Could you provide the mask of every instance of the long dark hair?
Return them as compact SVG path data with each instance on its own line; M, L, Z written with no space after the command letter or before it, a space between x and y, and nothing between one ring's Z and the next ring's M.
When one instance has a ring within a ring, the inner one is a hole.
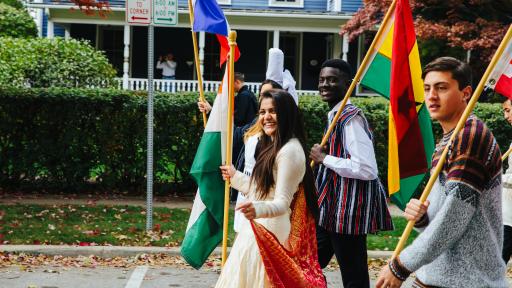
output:
M256 120L256 123L249 128L244 134L244 140L248 139L248 138L261 132L261 128ZM277 89L282 89L281 85L275 81L270 79L266 79L260 84L258 98L260 104L261 100L260 97L262 89L265 84L270 84L272 88Z
M302 182L304 189L307 203L309 209L316 218L318 215L317 195L313 175L311 168L307 163L308 155L306 154L305 137L303 118L293 98L287 91L279 89L273 89L266 92L261 95L260 106L263 99L268 98L272 99L277 117L277 129L273 139L262 132L255 153L256 163L251 178L251 182L255 184L257 188L256 192L259 199L264 199L269 194L270 190L275 184L275 180L273 174L273 168L277 154L282 147L292 138L297 138L302 146L305 157L305 174Z

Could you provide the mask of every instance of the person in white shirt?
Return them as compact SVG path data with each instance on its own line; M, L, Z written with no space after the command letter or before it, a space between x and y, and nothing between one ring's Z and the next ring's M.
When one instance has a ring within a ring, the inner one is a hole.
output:
M169 53L165 56L160 56L157 63L156 68L158 69L162 69L162 79L172 80L176 79L175 75L177 64L174 60L174 55L171 53Z
M320 214L318 219L317 234L319 261L322 269L328 264L334 254L340 266L343 282L343 287L369 287L369 277L367 261L366 235L379 231L392 230L393 226L390 214L387 207L385 192L379 180L377 166L372 139L372 134L365 116L360 109L348 102L329 137L325 148L316 143L311 149L310 157L317 165L315 171L319 210ZM348 63L340 59L331 59L324 62L320 71L318 87L322 100L328 104L330 110L326 124L330 124L339 108L349 86L352 75L352 70Z
M508 168L502 176L503 186L502 200L503 210L504 237L503 250L502 254L504 260L507 264L512 254L512 156L508 156ZM502 103L504 117L512 126L512 102L509 98Z

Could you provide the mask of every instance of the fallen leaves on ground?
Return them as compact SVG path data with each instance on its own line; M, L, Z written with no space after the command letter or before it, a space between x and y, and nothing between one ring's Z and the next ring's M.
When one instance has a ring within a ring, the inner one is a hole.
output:
M40 255L31 255L23 253L10 253L0 252L0 268L9 267L18 267L19 271L32 272L37 266L49 266L53 268L61 268L65 269L74 268L88 268L105 267L132 268L137 266L146 265L157 267L171 267L179 269L194 269L186 263L182 257L170 255L162 253L156 254L149 254L143 253L130 257L123 257L103 258L92 255L88 256L68 257L59 255L53 256L38 254ZM387 264L387 260L382 258L371 258L367 261L371 279L376 279L382 267ZM200 270L220 272L221 266L221 260L220 256L210 256ZM325 269L327 271L337 271L339 266L334 258ZM42 272L51 273L60 273L58 270L49 268ZM512 268L508 268L507 273L507 278L512 278Z
M98 257L93 255L87 256L70 257L57 255L53 256L38 254L40 255L33 255L22 253L12 253L0 252L0 268L12 266L17 266L24 271L32 271L33 268L39 266L46 266L66 268L67 267L76 268L83 267L87 268L104 267L109 267L130 268L142 265L148 265L162 267L174 267L182 269L193 269L179 256L174 256L162 253L156 254L149 254L143 253L130 257L120 257L106 258ZM220 270L220 258L215 256L211 256L204 265L204 269L209 270ZM55 269L47 269L46 273L57 273Z

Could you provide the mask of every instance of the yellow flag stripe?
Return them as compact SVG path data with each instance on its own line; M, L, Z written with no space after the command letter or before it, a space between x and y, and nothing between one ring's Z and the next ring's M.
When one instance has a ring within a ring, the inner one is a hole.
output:
M424 86L423 81L421 77L422 72L418 46L416 41L409 55L409 63L412 83L414 92L415 102L420 103L424 103ZM421 107L421 105L416 106L418 112Z
M394 22L390 22L392 23L387 33L384 37L385 37L383 42L378 51L379 51L379 53L390 59L392 58L393 36L394 26Z
M389 123L388 148L389 146L388 153L388 184L389 194L391 195L395 193L400 191L400 178L399 167L398 146L396 132L395 124L393 116L393 113L389 113Z

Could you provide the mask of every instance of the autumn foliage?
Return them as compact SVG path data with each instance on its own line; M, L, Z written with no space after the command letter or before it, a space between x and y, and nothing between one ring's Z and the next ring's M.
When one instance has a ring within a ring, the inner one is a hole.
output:
M111 11L109 3L107 0L103 1L93 0L71 0L71 2L78 6L80 11L89 16L94 16L97 12L100 17L105 18L107 17L108 13L112 12Z
M507 0L409 0L415 19L415 28L418 38L423 41L432 40L442 41L450 47L459 47L465 50L472 50L481 60L488 61L503 38L509 25L512 21L512 1ZM342 27L340 34L348 33L349 39L353 39L366 31L373 30L381 21L391 3L391 0L364 0L364 7L358 11L350 21Z

